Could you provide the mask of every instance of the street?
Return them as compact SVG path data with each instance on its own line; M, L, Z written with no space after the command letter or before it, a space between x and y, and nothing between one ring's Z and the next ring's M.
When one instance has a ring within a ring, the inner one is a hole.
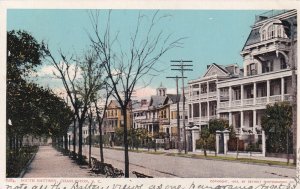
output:
M130 177L134 177L131 171L135 171L155 177L171 177L194 178L211 178L209 177L218 178L283 178L287 177L292 178L296 175L296 170L293 168L287 168L264 165L259 165L225 161L213 160L197 159L171 156L152 154L129 152L130 170ZM104 148L104 161L113 165L113 166L124 170L124 151ZM92 147L92 155L98 159L100 159L99 152L99 148ZM86 145L83 149L83 153L88 157L88 148Z

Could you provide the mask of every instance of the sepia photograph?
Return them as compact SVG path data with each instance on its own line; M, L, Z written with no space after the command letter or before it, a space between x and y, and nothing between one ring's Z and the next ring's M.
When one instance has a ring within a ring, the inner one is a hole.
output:
M297 9L192 9L77 9L35 9L7 8L6 13L6 159L6 178L89 178L93 179L116 178L220 178L295 179L297 174Z

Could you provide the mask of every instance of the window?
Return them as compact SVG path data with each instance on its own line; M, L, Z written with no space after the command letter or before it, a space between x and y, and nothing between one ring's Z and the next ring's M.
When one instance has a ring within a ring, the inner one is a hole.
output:
M200 116L199 111L199 103L195 103L194 105L193 103L193 117L199 117Z
M205 84L206 85L201 85L201 94L206 93L207 93L207 85Z
M262 33L262 41L266 40L266 30L263 30Z
M248 76L255 75L257 74L257 70L256 65L255 63L250 63L252 64L247 65L247 74Z
M277 37L282 37L282 27L281 26L277 26Z
M273 70L273 61L271 60L267 61L266 60L263 64L262 71L263 73L272 72Z
M268 39L271 39L275 37L275 24L274 26L273 24L269 26L268 31Z
M191 104L189 104L189 118L193 117L191 116L192 112L191 108Z
M287 68L287 64L286 63L285 58L281 57L283 58L280 58L280 68L282 69L286 69Z
M234 98L235 96L234 100L240 100L241 98L241 92L239 88L238 90L234 90Z

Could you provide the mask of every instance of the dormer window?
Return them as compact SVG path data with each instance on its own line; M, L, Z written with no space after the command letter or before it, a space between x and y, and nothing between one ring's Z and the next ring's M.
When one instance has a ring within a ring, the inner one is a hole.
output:
M271 39L275 37L275 24L274 26L273 24L269 26L268 31L268 39Z
M263 26L261 27L260 32L261 41L263 41L275 38L286 38L286 36L283 29L282 22L279 20L274 20L271 22L267 23Z
M255 63L250 63L252 64L247 65L247 74L248 76L255 75L257 74L257 70L256 65Z
M266 30L263 30L262 33L262 41L266 40Z

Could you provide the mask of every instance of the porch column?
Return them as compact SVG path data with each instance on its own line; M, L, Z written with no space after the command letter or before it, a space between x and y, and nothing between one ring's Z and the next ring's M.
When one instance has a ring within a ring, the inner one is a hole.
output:
M209 82L207 82L207 100L209 96Z
M154 128L153 130L154 125L153 123L151 129L152 137L154 133L153 132Z
M199 124L200 126L201 118L201 102L199 100Z
M207 101L207 115L209 121L209 101Z
M281 80L281 101L284 101L284 86L285 88L284 83L284 77L282 77Z
M232 124L232 112L229 112L229 126L233 125Z
M243 106L244 92L244 86L245 85L241 84L241 100L240 98L241 102L241 106Z
M191 117L193 121L194 116L192 115L194 115L193 112L194 111L193 108L193 102L191 105Z
M244 112L242 111L240 111L241 117L240 124L242 129L244 127L244 123L243 125L244 121Z
M231 107L232 101L232 87L230 85L229 90L229 107Z
M253 104L256 104L257 91L256 87L257 89L256 82L254 82L253 85Z
M218 111L218 106L220 102L220 90L221 89L217 88L217 116L218 120L220 117L220 113Z
M256 110L253 110L253 129L254 127L255 128L257 124L256 123ZM252 130L254 131L255 129Z
M270 80L267 80L267 103L269 103L270 91Z

